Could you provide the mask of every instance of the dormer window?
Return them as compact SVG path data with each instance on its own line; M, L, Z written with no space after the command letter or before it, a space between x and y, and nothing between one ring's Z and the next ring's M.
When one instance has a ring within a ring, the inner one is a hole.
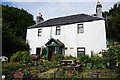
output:
M42 34L42 29L38 29L38 36L41 36Z
M77 33L83 33L84 32L83 25L84 24L78 24L77 27Z
M61 28L62 27L58 26L56 28L56 35L60 35L60 32Z

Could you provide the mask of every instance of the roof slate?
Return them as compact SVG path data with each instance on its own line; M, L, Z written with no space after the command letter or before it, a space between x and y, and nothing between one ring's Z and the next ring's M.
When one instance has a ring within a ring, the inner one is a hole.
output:
M33 28L44 27L49 27L53 26L64 25L76 23L85 22L97 20L103 20L103 18L96 17L85 14L75 14L77 15L73 15L62 17L54 18L44 21L41 23L39 23L29 27L29 28Z

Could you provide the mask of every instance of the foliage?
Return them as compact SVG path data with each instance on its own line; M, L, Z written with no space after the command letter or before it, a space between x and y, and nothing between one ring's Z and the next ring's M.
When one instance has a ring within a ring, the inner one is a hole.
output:
M18 68L19 64L18 63L14 63L10 62L11 63L3 63L2 65L2 69L9 70L16 70Z
M17 52L15 53L17 54L13 54L13 55L10 59L11 62L15 62L26 63L30 62L30 56L28 52L26 51L19 51Z
M64 57L62 54L58 54L56 55L55 55L57 59L57 61L59 61L65 58Z
M103 17L107 19L106 23L107 37L108 38L113 38L119 41L120 39L120 21L119 23L120 17L120 3L115 3L117 4L114 4L113 8L110 9L109 12L105 11L104 13L103 11Z
M103 57L105 58L108 63L110 63L110 66L108 66L112 69L118 69L116 70L120 72L120 43L118 42L114 42L110 44L109 50L104 53L102 53Z
M8 63L3 63L2 66L2 75L5 75L7 77L4 79L9 80L13 80L13 76L14 72L18 69L19 64L18 63L14 63L10 62Z
M88 55L82 55L78 57L78 60L82 63L86 63L84 64L90 63L91 59L91 57L90 59Z
M54 60L51 64L52 67L56 67L54 66L58 64L56 60Z
M30 80L32 76L32 74L28 72L27 72L24 77L24 80Z
M91 57L91 63L95 65L97 65L101 63L104 64L105 62L104 63L104 58L97 56L95 57Z
M18 51L22 51L26 50L27 51L29 50L29 46L27 42L26 44L26 39L25 41L27 28L28 27L34 24L33 17L33 16L26 11L25 10L12 7L2 5L2 45L3 43L2 47L2 51L3 55L9 57L9 59L11 55L12 57L12 54Z
M67 60L72 60L77 59L71 55L69 56L65 56L64 59Z
M46 55L47 53L47 48L46 47L42 49L42 55Z
M44 55L40 58L45 59L46 59L46 55Z
M49 61L47 59L44 64L44 66L45 66L49 67L50 65Z
M56 55L52 56L51 62L52 61L57 61L57 55Z

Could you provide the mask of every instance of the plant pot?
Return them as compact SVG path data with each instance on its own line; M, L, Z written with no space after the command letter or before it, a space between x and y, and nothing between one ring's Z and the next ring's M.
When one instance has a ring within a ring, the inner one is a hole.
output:
M68 73L69 76L73 76L75 74L72 73Z
M15 79L23 79L24 73L15 73L14 76Z

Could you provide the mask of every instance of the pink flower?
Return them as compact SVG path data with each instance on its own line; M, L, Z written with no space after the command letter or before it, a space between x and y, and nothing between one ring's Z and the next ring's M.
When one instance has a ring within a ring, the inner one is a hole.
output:
M23 72L18 72L21 73Z
M95 61L97 60L95 59L94 59Z

